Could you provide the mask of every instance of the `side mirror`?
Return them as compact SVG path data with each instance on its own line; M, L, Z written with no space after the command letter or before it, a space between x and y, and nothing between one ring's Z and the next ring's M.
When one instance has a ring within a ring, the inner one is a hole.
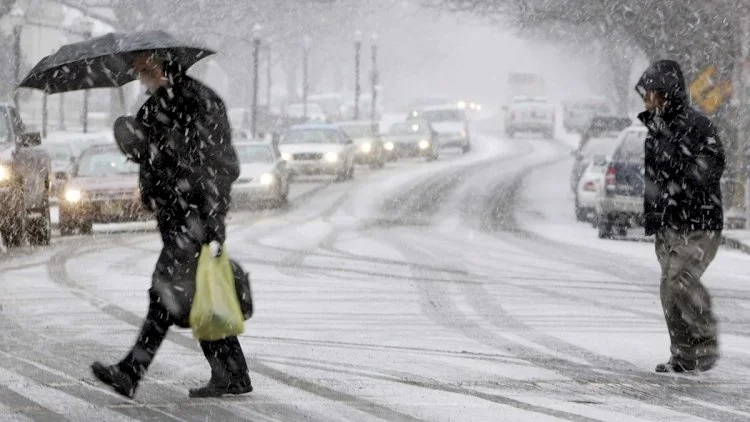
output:
M40 146L42 142L41 132L28 132L22 134L18 136L17 142L18 146L23 147L29 147Z
M349 139L347 139L345 143L347 145L352 145L354 143L353 140Z

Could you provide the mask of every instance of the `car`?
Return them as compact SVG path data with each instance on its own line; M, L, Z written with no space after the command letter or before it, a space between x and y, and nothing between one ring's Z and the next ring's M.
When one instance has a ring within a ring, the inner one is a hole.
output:
M461 148L463 153L468 153L471 149L471 142L468 119L464 108L460 107L455 103L444 105L432 106L417 110L412 111L407 117L407 121L422 120L429 122L438 135L438 148L455 147Z
M423 157L430 161L438 159L439 153L439 147L438 134L432 127L428 121L420 120L412 120L403 122L397 122L392 125L384 137L384 144L388 160L394 160L402 158Z
M59 207L60 231L63 236L72 235L77 229L83 234L92 234L93 223L109 223L151 220L152 215L142 204L139 188L139 166L126 158L115 144L93 144L83 152L74 167L72 176L65 187L63 196Z
M330 123L341 120L342 116L341 113L342 97L340 93L320 93L308 96L308 101L311 103L317 104L322 110L326 117L326 121Z
M356 147L355 159L355 163L360 164L367 164L372 168L380 168L384 167L386 160L386 152L378 130L378 124L367 121L347 121L335 123L354 143Z
M15 107L10 104L0 104L0 204L0 233L5 247L17 247L27 242L32 245L49 245L51 237L50 194L52 181L51 160L48 153L41 148L42 138L40 132L28 132Z
M600 193L604 188L604 184L606 167L611 157L606 155L596 155L589 163L583 171L581 176L578 180L578 184L575 193L575 210L576 220L580 222L591 222L596 228L597 222L596 204Z
M608 101L603 97L593 97L589 98L565 103L563 107L563 125L566 131L571 132L583 132L590 124L593 118L597 116L610 115L612 111Z
M305 175L334 175L336 181L343 181L354 177L354 163L355 147L353 141L340 129L336 126L331 124L307 124L305 125L294 125L283 131L278 140L278 148L283 159L287 162L286 166L292 176Z
M597 138L592 138L581 148L575 152L576 160L571 175L571 183L575 197L575 213L578 221L592 221L595 209L596 192L598 176L603 175L603 167L612 156L618 144L620 132L613 131L601 133Z
M613 115L609 116L597 116L592 119L588 127L582 132L579 144L579 149L587 143L590 138L600 136L604 133L611 132L615 132L619 133L630 126L635 122L629 116L620 116Z
M305 120L306 115L306 122L315 123L326 123L327 121L326 115L320 105L308 102L306 107L304 103L296 103L288 105L286 109L286 113L287 117L296 120ZM305 108L307 109L305 115Z
M575 193L577 188L580 177L595 155L601 154L605 151L609 151L607 144L616 144L620 133L626 128L633 124L632 120L628 117L596 117L592 121L588 128L584 131L578 147L573 153L575 160L571 174L570 181L571 190ZM593 141L593 145L589 146L589 141Z
M53 176L51 188L51 196L58 201L65 185L71 176L74 165L78 155L75 149L72 145L65 143L48 143L42 148L49 154L51 161L51 169Z
M505 120L505 133L510 138L514 137L516 133L523 132L536 132L541 133L546 139L553 139L555 126L555 114L554 107L546 97L517 96L512 98L511 103L507 108Z
M627 235L628 229L642 223L643 216L643 201L645 185L644 178L645 173L644 160L644 145L647 134L647 129L644 125L635 124L623 130L618 138L617 146L611 158L606 166L603 190L598 193L595 208L599 238L610 238L615 234L622 236Z
M243 141L233 143L240 162L240 175L233 185L232 190L232 203L241 206L245 206L269 204L277 206L281 206L287 202L289 193L289 176L286 166L286 161L277 155L272 145L258 141Z

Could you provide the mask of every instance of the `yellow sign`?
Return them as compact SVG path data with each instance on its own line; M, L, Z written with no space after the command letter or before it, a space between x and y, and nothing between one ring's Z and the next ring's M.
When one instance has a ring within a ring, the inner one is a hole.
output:
M731 82L727 81L717 82L714 77L717 71L716 66L710 66L703 70L690 85L689 90L692 100L705 112L709 114L714 114L718 109L733 93Z

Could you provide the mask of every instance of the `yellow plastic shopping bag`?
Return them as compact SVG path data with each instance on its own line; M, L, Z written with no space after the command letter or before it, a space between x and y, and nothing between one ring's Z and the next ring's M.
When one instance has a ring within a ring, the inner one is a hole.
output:
M199 340L213 341L240 334L244 332L244 319L238 298L230 260L225 248L221 256L217 257L212 256L209 246L204 244L201 251L197 268L195 292L189 318L189 322L195 338Z

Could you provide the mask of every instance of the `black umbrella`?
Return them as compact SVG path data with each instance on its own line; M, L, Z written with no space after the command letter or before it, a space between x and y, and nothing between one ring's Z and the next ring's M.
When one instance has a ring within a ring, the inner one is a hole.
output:
M64 45L56 52L44 58L32 69L19 86L44 90L50 94L86 89L96 88L119 87L138 78L132 69L132 60L138 53L152 52L179 63L186 69L207 56L216 52L200 46L190 45L178 40L165 31L144 31L132 33L111 33L81 42Z

